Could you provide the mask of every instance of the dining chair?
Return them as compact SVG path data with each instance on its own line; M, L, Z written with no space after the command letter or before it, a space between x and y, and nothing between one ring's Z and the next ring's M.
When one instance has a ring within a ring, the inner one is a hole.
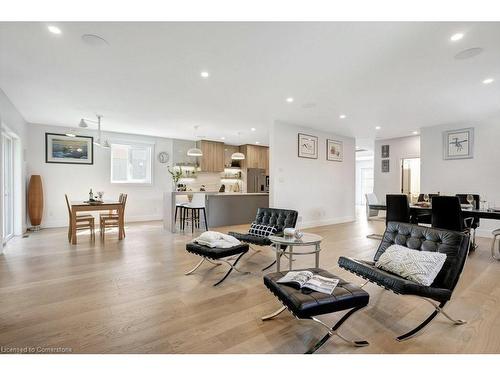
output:
M455 196L440 196L438 197L434 197L432 201L432 227L443 229L452 230L461 232L470 233L469 227L466 223L467 219L464 221L463 215L459 198Z
M397 222L410 223L410 208L408 198L408 196L404 194L387 194L386 197L386 205L387 209L386 218L386 226L388 222Z
M475 234L477 229L480 225L480 219L476 217L467 217L467 211L463 211L464 220L465 224L471 231L472 235L471 250L475 250L477 246L475 239ZM474 200L473 205L473 209L480 210L480 194L471 194ZM469 204L466 197L470 194L456 194L456 197L458 197L461 204Z
M94 217L90 214L77 214L76 219L76 231L90 229L91 240L95 240L95 221ZM72 238L72 213L71 206L67 194L65 194L65 198L68 211L69 218L68 233L68 240L71 244Z
M120 228L120 216L117 210L110 213L100 215L100 235L103 240L104 238L106 229L109 228L118 227L120 231L121 229L123 234L123 238L126 237L124 228ZM121 193L119 196L119 202L123 207L123 215L124 215L127 198L127 194Z
M366 208L366 212L367 220L375 220L384 221L385 217L379 216L379 210L369 208L370 205L375 205L379 204L379 202L377 196L373 193L366 193L365 196Z

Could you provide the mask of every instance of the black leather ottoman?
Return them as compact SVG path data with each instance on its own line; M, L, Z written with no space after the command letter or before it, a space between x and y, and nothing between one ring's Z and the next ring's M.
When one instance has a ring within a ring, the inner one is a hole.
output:
M230 268L223 278L214 284L212 286L216 286L225 280L233 270L245 274L249 274L250 272L241 271L235 266L241 258L249 249L249 244L242 244L228 248L213 248L192 242L191 242L186 245L186 250L189 252L202 257L199 263L191 270L185 273L185 275L189 275L198 269L205 260L215 265L221 265L218 261L226 263ZM230 256L238 256L232 264L227 260L222 258L232 257Z
M284 306L272 314L262 317L264 321L274 318L287 308L297 319L310 319L322 325L328 329L328 333L310 349L305 354L312 354L317 350L332 336L337 336L351 345L359 347L368 345L368 341L351 341L344 337L337 331L344 322L354 313L367 305L369 301L369 294L356 285L345 281L325 270L318 268L309 268L307 270L325 277L340 279L339 283L331 295L309 290L298 289L292 286L277 283L277 281L288 272L277 272L268 274L264 276L264 284L280 301ZM340 311L349 310L332 328L314 316Z

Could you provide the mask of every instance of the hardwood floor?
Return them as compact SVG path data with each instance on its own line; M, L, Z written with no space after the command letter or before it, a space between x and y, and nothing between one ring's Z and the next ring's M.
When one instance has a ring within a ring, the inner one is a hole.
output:
M98 240L93 245L86 234L79 234L79 243L75 247L67 243L67 229L49 229L11 240L0 258L0 347L54 347L71 348L74 353L302 353L325 333L324 329L312 322L298 322L286 311L273 321L261 322L260 317L277 309L280 305L263 285L261 268L273 259L273 252L265 247L258 254L251 251L240 261L240 267L257 275L232 274L218 287L210 286L226 272L226 266L204 265L189 277L183 274L200 260L184 250L184 244L192 238L190 233L173 235L163 230L160 222L128 224L126 240L118 242L116 233L109 232L104 244ZM334 338L317 353L500 353L500 286L499 279L500 263L489 258L489 239L478 239L479 247L469 258L462 278L447 311L455 317L467 320L468 324L455 327L442 317L437 318L423 334L407 342L395 342L394 337L417 325L430 313L429 305L414 298L397 296L372 285L365 287L372 297L369 306L355 315L341 328L346 337L366 339L371 344L364 348L353 348ZM379 242L365 237L369 233L383 231L383 223L360 220L356 222L315 228L308 231L324 236L320 266L348 279L362 283L361 279L339 268L336 263L340 254L370 259ZM297 259L294 267L305 267L314 265L312 256L304 256ZM334 322L338 314L323 317L326 322ZM246 225L230 229L246 230Z

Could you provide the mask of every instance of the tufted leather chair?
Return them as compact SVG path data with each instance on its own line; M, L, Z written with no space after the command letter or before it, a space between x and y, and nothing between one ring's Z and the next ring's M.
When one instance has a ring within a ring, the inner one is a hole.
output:
M373 261L366 261L345 257L339 257L339 266L398 294L427 297L440 302L445 302L449 300L456 285L465 263L469 248L469 237L464 233L420 226L406 223L389 222L381 242L375 254ZM375 267L375 263L391 244L396 244L418 250L445 253L447 257L444 265L431 286L424 286Z
M338 262L339 266L365 279L397 294L418 296L423 298L428 302L433 305L435 310L417 327L397 338L400 341L410 338L419 332L426 326L440 313L457 325L464 324L463 320L455 320L443 311L443 307L450 299L464 267L470 246L469 235L462 232L433 228L398 222L389 222L381 242L374 256L374 261L359 260L347 257L340 257ZM427 286L416 283L375 267L375 263L391 244L396 244L418 250L445 253L447 257L444 265L432 284ZM430 300L440 302L438 304Z
M294 228L297 222L298 212L294 210L271 208L259 208L253 223L276 226L279 232L275 235L282 235L284 228ZM231 235L244 242L261 246L266 246L271 245L271 241L266 237L261 237L245 233L230 232L227 234Z

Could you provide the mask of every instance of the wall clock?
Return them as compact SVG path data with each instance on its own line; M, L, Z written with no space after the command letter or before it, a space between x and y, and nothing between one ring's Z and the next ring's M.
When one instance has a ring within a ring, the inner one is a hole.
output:
M167 163L169 160L169 154L166 152L160 152L158 155L158 161L161 163Z

